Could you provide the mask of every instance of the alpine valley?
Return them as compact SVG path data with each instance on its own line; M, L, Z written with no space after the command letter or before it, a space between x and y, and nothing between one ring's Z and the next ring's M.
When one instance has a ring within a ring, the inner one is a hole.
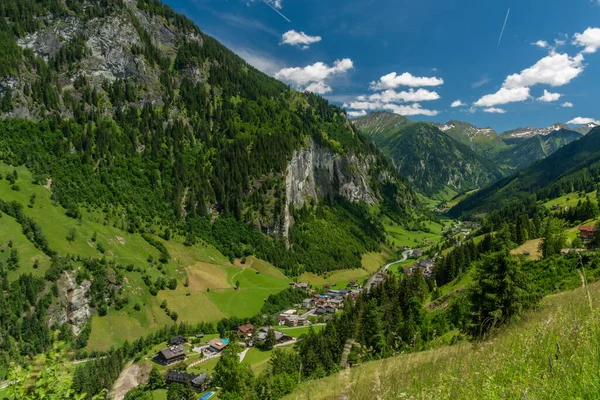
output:
M593 122L521 128L501 133L457 120L440 123L417 121L384 110L354 114L318 95L332 90L316 78L340 73L349 63L315 64L302 85L288 85L260 71L159 0L1 0L0 17L0 399L220 400L455 398L598 398L600 360L597 356L600 262L599 253L600 128ZM321 40L290 30L278 45L291 41L302 51ZM281 1L242 2L248 9L261 5L285 18ZM268 34L271 27L252 25ZM215 6L194 2L199 8Z

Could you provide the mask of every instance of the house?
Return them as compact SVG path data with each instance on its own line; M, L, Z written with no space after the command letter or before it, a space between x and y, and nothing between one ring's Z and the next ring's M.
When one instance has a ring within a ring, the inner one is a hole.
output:
M306 318L301 317L297 315L287 315L280 319L279 324L282 325L288 326L290 327L303 326L307 324L307 322Z
M343 307L344 302L343 298L338 298L330 300L329 304L335 306L336 308L340 308Z
M357 280L350 280L347 286L347 287L351 288L355 288L359 286Z
M288 335L278 331L275 331L275 337L277 344L282 344L293 341L295 339L294 338Z
M422 249L413 249L411 252L411 256L414 257L420 257L424 254L423 253Z
M317 307L316 312L315 310L315 314L321 316L319 315L323 315L327 313L326 309L327 308L319 306L321 307Z
M224 339L214 339L210 341L209 340L208 346L209 344L209 351L213 352L214 353L220 353L229 343L229 341Z
M181 345L173 346L162 350L154 357L154 361L160 364L164 365L168 365L176 363L182 361L186 359L185 348Z
M167 384L177 383L182 384L190 383L192 387L198 391L204 391L207 389L208 377L207 373L195 374L190 374L183 371L171 370L166 374L165 379Z
M330 304L325 307L326 313L330 314L334 314L337 310L338 309L334 306Z
M236 332L239 337L246 338L251 337L254 329L253 325L249 323L243 325L236 328Z
M276 342L277 344L281 344L289 342L295 340L290 336L278 331L274 331ZM273 328L269 326L270 327L262 327L259 331L257 335L257 339L260 343L261 342L265 341L269 330L272 330Z
M313 299L309 298L305 299L304 299L302 303L302 308L308 309L309 308L313 307L315 303L314 303Z
M433 266L434 264L434 260L430 259L423 259L418 262L419 266L425 268L429 268Z
M580 226L579 229L581 241L590 241L594 239L595 237L596 227L594 226Z
M187 343L187 339L185 337L181 336L176 336L172 338L171 338L168 343L168 346L175 346L182 345L186 343Z

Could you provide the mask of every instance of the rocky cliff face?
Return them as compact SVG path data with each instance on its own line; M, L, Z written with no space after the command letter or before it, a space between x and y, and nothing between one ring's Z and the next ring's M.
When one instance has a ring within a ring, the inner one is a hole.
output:
M331 197L339 195L352 202L363 202L373 206L379 201L371 189L370 163L374 162L374 156L368 156L361 158L352 153L348 153L341 155L336 154L318 145L311 140L307 146L294 152L293 156L287 167L285 180L286 200L283 234L287 239L289 230L293 222L289 207L300 208L310 201L318 202L320 198Z
M76 281L74 274L65 272L57 282L57 285L59 294L57 302L50 307L48 323L50 325L68 323L71 327L74 335L77 336L83 327L88 321L92 314L92 311L89 306L89 301L87 294L91 286L91 282L87 280L79 284Z

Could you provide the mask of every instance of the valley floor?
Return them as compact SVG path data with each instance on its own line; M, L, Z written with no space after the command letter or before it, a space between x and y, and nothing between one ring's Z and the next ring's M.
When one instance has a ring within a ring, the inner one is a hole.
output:
M600 284L589 285L589 292L584 288L546 297L537 310L526 314L520 320L503 327L491 337L482 342L467 343L371 362L333 376L307 383L292 395L288 396L287 400L322 399L390 399L409 398L432 399L600 399Z

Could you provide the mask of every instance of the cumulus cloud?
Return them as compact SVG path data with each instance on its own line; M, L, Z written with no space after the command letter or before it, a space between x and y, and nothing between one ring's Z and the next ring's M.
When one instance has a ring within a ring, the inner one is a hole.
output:
M355 118L367 115L367 112L364 110L360 110L362 111L348 111L347 114L349 117L354 118Z
M497 92L493 94L489 94L484 96L474 103L475 106L482 107L491 107L499 105L507 104L507 103L524 101L530 98L530 89L525 87L513 88L509 89L503 87Z
M461 100L457 100L453 102L452 101L451 107L455 108L458 107L462 107L466 105L467 104L464 104Z
M423 109L419 103L413 103L415 104L405 105L388 104L386 109L396 114L399 114L404 116L421 115L431 116L435 116L440 112L433 110Z
M596 120L591 118L579 117L577 117L567 122L569 124L576 125L580 125L591 124L600 125L600 120Z
M326 94L332 92L332 88L328 85L322 81L318 82L314 82L305 87L304 90L307 91L317 94Z
M325 81L334 76L344 74L353 68L353 63L351 59L345 58L346 59L336 60L332 67L322 62L318 62L304 67L299 67L283 68L274 74L275 78L289 83L294 85L301 90L309 90L310 87L316 94L318 90L325 91L320 94L331 92L331 88Z
M379 101L387 103L394 102L412 102L431 101L441 99L438 93L434 91L430 91L425 89L419 89L415 91L414 89L410 89L407 91L402 91L398 92L394 90L388 90L368 96L368 99L372 101Z
M530 87L540 84L556 87L565 85L582 73L584 68L583 61L584 59L582 53L572 57L567 54L560 54L552 50L549 55L541 59L532 66L523 70L519 73L513 74L506 78L501 88L498 92L481 97L474 105L480 107L493 107L499 105L515 102L521 102L530 99ZM559 99L561 95L557 93L551 93L544 90L544 95L537 100L543 101L555 101Z
M541 40L536 41L538 42L532 43L532 44L538 47L545 49L549 47L549 43L547 41Z
M543 102L553 102L559 100L562 95L563 94L557 93L553 93L546 90L544 90L544 94L536 100Z
M394 89L401 86L417 87L438 86L442 85L444 83L443 79L435 77L417 77L407 72L406 72L398 76L396 72L393 72L383 76L377 81L371 82L370 86L372 90L381 90Z
M490 107L488 108L484 108L483 111L487 113L496 113L503 114L507 112L503 109L499 108Z
M566 108L572 108L574 107L573 103L569 102L564 102L561 106L561 107Z
M520 88L532 86L538 84L544 84L556 87L565 85L582 73L584 68L583 63L583 57L581 54L571 57L567 54L552 53L537 62L536 64L529 68L525 69L519 73L508 76L503 85L506 88Z
M356 101L344 104L344 107L353 110L369 111L384 110L398 114L407 116L414 115L419 115L434 116L440 113L436 110L424 109L420 104L416 103L404 105L391 103L387 103L379 101L372 101L367 99L363 96L359 96Z
M282 44L288 44L293 46L297 46L303 49L309 49L310 45L321 41L323 39L319 36L311 36L303 32L298 32L294 30L290 30L282 35Z
M582 33L576 33L574 36L573 44L584 48L583 53L593 53L597 51L600 47L600 28L588 28Z

